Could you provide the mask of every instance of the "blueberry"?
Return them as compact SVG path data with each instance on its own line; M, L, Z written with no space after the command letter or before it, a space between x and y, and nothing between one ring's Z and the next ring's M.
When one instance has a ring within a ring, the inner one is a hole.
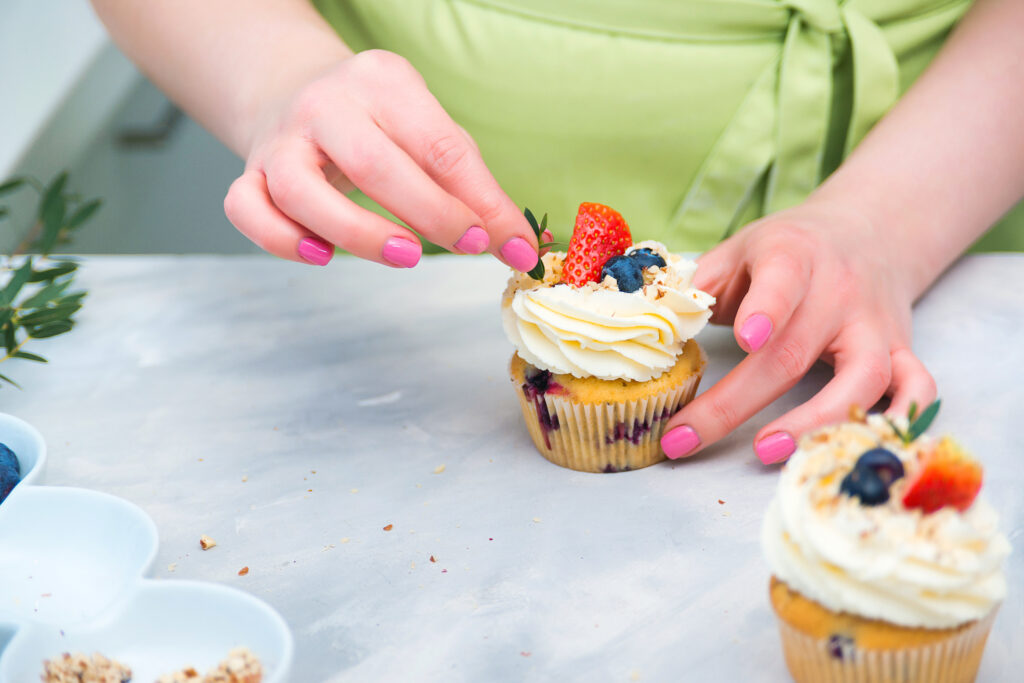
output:
M882 504L889 500L889 493L888 486L874 470L866 467L856 467L841 481L840 492L859 499L862 505L873 506Z
M640 266L644 270L653 265L659 268L663 268L667 265L664 259L650 248L646 247L637 249L630 253L629 257L636 261Z
M17 458L11 449L4 444L0 442L0 503L2 503L6 498L14 487L20 480L20 464Z
M894 481L904 476L904 469L901 461L896 455L884 448L874 448L862 454L858 459L855 468L867 468L873 470L887 486L891 486Z
M643 273L640 264L632 258L624 256L615 256L608 260L602 268L601 279L609 275L616 280L619 291L630 293L636 291L643 286Z

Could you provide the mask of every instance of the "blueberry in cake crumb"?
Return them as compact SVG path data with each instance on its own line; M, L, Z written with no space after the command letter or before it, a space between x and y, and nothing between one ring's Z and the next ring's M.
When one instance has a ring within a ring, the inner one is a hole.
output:
M827 651L832 658L842 660L852 659L854 651L854 641L850 637L839 634L832 634L829 638L826 644Z
M644 270L651 266L662 268L666 267L666 261L649 247L642 247L629 253L627 257L631 258Z
M4 501L14 487L19 483L21 476L19 460L14 453L6 444L0 443L0 504Z
M616 256L609 259L604 265L601 272L601 278L610 276L616 281L619 291L629 293L635 292L643 286L643 269L638 261L628 256Z
M534 404L540 426L544 436L546 446L549 450L551 446L549 432L559 429L558 415L551 416L547 405L542 396L552 390L560 388L558 384L552 380L552 374L546 370L532 369L533 371L528 370L525 374L526 381L522 386L524 396Z

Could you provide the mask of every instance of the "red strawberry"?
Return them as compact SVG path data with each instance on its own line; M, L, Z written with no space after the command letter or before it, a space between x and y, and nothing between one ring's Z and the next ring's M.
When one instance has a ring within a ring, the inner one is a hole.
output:
M966 453L951 439L947 437L942 439L932 452L924 455L920 463L920 469L908 483L903 499L904 506L908 508L920 508L926 513L932 513L947 505L963 511L970 507L979 492L982 482L982 469L980 464Z
M562 282L578 287L590 282L599 282L602 268L607 261L614 256L622 255L628 247L633 244L628 225L619 213L604 205L593 203L582 203L579 208L573 233L571 237L562 271Z

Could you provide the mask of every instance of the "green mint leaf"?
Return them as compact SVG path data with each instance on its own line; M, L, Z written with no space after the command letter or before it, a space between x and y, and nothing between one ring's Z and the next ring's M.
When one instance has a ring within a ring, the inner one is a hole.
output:
M540 233L538 233L538 237L547 229L547 225L548 215L549 214L545 213L542 218L540 226Z
M14 309L10 307L4 307L0 309L0 328L6 325L10 321L14 314Z
M26 180L24 177L16 177L3 183L0 183L0 195L7 194L16 190L25 184Z
M15 358L19 358L33 361L43 363L48 363L47 359L38 355L23 351L19 351L12 355Z
M907 436L890 418L886 417L885 418L886 421L893 430L899 439L905 443L909 443Z
M938 412L942 401L938 399L921 413L919 417L911 424L908 430L908 435L909 439L908 443L916 439L923 434L932 423Z
M537 265L527 273L532 278L538 280L543 280L545 273L545 269L544 264L542 259L538 259Z
M28 282L33 272L33 262L30 257L14 274L0 293L0 306L7 306L11 304L24 285Z
M538 248L541 249L553 246L556 246L560 244L559 242L546 242L548 243L543 243L539 244Z
M541 230L533 213L529 208L524 208L524 215L531 227L531 228L537 237L541 234Z

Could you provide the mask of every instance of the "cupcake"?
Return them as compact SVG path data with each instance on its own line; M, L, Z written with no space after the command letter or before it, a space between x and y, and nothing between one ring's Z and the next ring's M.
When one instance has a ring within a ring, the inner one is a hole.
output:
M937 403L917 420L890 421L879 414L828 427L804 436L782 472L763 526L762 545L772 572L769 597L778 620L786 664L797 683L815 681L880 682L884 681L947 682L974 681L997 607L1007 592L1003 564L1010 550L1008 541L998 530L996 513L979 495L982 467L950 438L934 439L919 436L937 409Z
M660 441L666 420L695 396L707 359L693 338L707 323L714 297L691 286L697 264L671 252L654 240L633 244L628 225L617 212L600 204L581 204L567 252L548 252L531 274L513 273L502 299L503 326L516 351L508 367L529 433L540 454L556 464L586 472L615 472L645 467L664 459ZM544 229L526 212L539 236Z

